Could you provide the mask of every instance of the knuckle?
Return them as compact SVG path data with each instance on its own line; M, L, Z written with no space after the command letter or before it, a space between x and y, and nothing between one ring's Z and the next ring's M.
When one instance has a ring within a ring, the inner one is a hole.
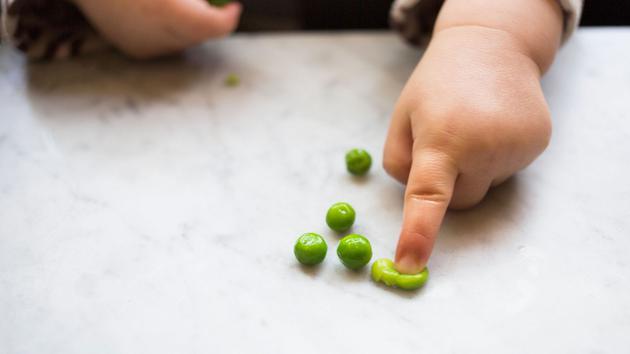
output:
M457 113L457 108L451 107L433 107L420 110L415 110L412 114L415 131L422 135L422 139L414 139L414 149L423 149L430 147L440 150L451 151L456 150L462 141L465 131L463 127L465 121L461 119L462 115Z
M384 156L382 163L382 166L387 173L391 175L391 174L397 170L397 163L391 158L387 156Z
M434 239L435 237L434 235L430 235L426 233L422 233L415 231L409 231L405 230L403 236L409 240L415 240L420 242L425 241L430 241Z
M439 186L423 186L422 190L414 190L408 191L407 196L407 201L413 201L437 203L441 204L445 204L449 202L450 198L448 191L444 188Z
M385 155L383 159L382 165L385 171L391 176L404 184L407 180L411 162L407 161L404 161L399 158L395 158L389 155Z

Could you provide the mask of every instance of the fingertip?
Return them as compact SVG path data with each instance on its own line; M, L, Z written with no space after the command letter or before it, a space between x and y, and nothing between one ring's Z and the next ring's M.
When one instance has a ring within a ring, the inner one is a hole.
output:
M242 10L243 8L241 4L237 2L232 2L219 9L215 9L219 11L219 17L217 20L216 27L220 34L228 34L232 32L237 28Z
M410 274L415 274L421 271L427 263L430 256L443 219L451 198L454 184L457 177L457 170L451 166L450 161L440 155L436 156L429 153L420 153L415 156L410 173L406 191L405 203L403 211L403 223L397 248L396 257L396 267L401 273Z
M201 39L222 37L234 31L238 25L243 6L237 2L232 2L221 7L214 6L207 3L199 2L196 0L186 9L189 11L189 17L191 21L191 26L196 36Z
M232 2L219 9L223 11L224 11L233 16L238 18L242 12L243 8L242 4L239 2Z
M416 274L420 273L425 266L425 263L419 261L411 257L407 256L400 259L396 261L394 266L396 270L402 274Z
M400 272L406 274L415 274L421 271L428 261L433 245L433 241L431 238L415 233L403 230L397 246L395 261L396 269Z

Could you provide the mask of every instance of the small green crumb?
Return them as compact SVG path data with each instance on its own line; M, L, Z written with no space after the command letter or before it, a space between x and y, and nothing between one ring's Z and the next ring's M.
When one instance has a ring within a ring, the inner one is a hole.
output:
M233 0L208 0L208 3L214 6L221 7L226 5L232 1Z
M240 79L238 75L233 73L231 73L225 78L224 83L227 87L235 87L239 85L240 83Z

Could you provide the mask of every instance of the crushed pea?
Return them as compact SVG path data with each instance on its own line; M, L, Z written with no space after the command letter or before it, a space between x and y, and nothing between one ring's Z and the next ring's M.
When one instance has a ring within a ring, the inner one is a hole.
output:
M390 287L395 287L406 290L414 290L423 286L427 281L429 276L428 269L425 267L420 273L414 274L401 274L394 268L394 264L392 260L383 258L384 259L379 259L374 262L371 269L371 273L372 279L376 282L381 282Z

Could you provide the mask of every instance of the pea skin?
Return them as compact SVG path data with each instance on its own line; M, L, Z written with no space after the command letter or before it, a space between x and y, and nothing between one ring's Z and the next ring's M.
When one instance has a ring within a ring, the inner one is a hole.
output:
M346 153L345 158L346 165L347 171L353 175L357 176L361 176L366 175L369 170L372 163L372 159L370 154L366 150L360 149L352 149Z
M342 232L346 231L350 229L354 223L356 216L355 210L353 208L350 204L344 202L340 202L332 205L328 210L326 216L326 222L329 227L333 230L338 232Z
M342 263L348 268L353 270L357 270L368 264L372 256L372 250L371 245L368 239L361 235L355 234L350 234L341 239L337 248L337 254Z
M321 235L314 233L307 233L300 236L297 240L294 246L294 254L296 258L301 264L309 266L321 263L325 258L328 248L324 239Z

